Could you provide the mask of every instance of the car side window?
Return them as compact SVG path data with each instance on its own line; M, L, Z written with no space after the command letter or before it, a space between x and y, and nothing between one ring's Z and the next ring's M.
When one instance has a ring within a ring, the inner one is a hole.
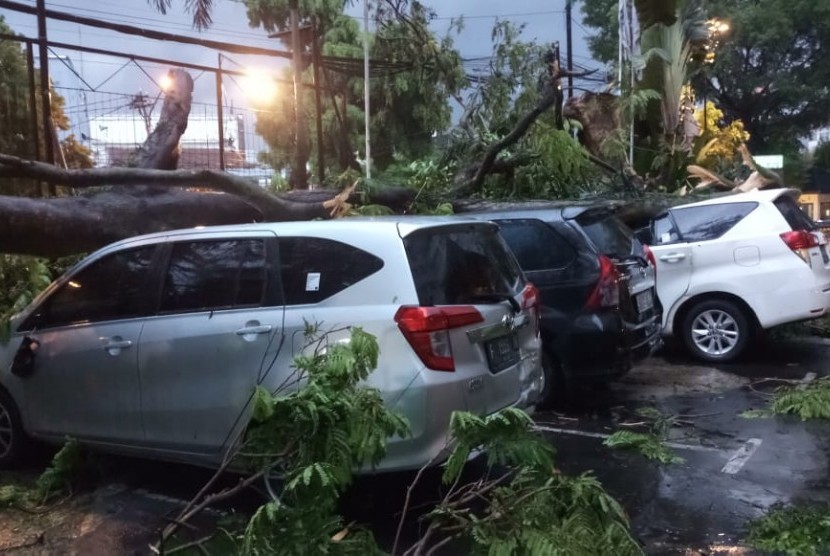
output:
M712 240L721 237L757 207L757 202L746 202L744 203L727 203L719 205L710 205L704 206L672 209L673 216L683 240L689 242Z
M333 240L310 237L284 237L279 239L280 267L284 296L286 305L314 304L322 301L355 284L380 270L384 263L380 258L358 248Z
M47 328L79 323L133 318L147 314L148 308L145 295L150 266L155 250L155 245L122 251L105 256L77 272L55 292L37 309L35 314L22 325L20 329Z
M652 236L654 245L664 245L674 243L680 241L680 237L672 219L668 213L667 213L653 220L652 229L653 227Z
M170 260L164 279L160 309L164 313L201 311L263 305L268 277L265 244L264 239L230 239L226 240L214 240L184 241L173 244Z
M557 232L539 220L529 219L525 220L506 220L498 221L501 235L510 247L523 270L528 271L548 270L565 268L573 261L576 255L574 248Z

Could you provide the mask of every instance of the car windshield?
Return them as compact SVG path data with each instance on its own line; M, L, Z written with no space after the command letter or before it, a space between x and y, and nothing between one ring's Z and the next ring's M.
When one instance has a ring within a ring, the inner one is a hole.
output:
M404 243L420 303L424 305L446 305L483 302L496 303L508 296L516 295L524 285L523 273L494 226L475 225L432 228L417 231L405 238Z
M578 218L578 222L590 239L604 255L616 258L624 258L633 254L635 250L633 244L635 240L633 233L626 225L610 212L604 212L583 215Z

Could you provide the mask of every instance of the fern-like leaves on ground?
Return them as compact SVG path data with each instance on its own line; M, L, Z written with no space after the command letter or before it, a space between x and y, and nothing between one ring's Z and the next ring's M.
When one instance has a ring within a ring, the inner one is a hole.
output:
M376 339L359 328L352 328L349 343L333 343L295 360L295 366L305 382L304 386L287 395L274 395L259 387L254 396L251 422L242 454L248 466L256 470L270 467L283 483L280 499L262 506L250 520L242 538L242 552L246 554L278 554L371 553L377 549L370 535L357 531L336 542L331 539L344 526L336 508L339 497L352 480L354 470L362 466L376 464L385 455L387 439L408 434L408 425L403 417L388 410L379 392L361 384L376 367L379 350Z
M645 433L622 430L614 433L605 440L603 444L609 447L616 448L629 449L637 451L647 458L664 464L675 463L679 463L685 461L681 457L674 455L668 447L653 433Z
M817 556L830 553L830 508L814 506L798 507L789 507L777 506L767 515L760 519L750 523L749 534L746 542L755 549L794 556Z
M630 534L628 520L622 508L591 474L571 477L559 473L553 466L553 447L533 429L534 425L528 414L516 409L506 409L485 418L458 411L451 422L451 433L456 443L446 466L444 482L452 485L446 498L428 516L432 528L452 531L470 544L472 554L503 555L553 555L596 554L634 555L643 553ZM477 482L459 485L461 474L470 455L479 449L485 452L488 465L487 476ZM466 504L473 498L476 504Z
M798 415L802 420L815 419L830 419L830 377L822 377L805 386L781 388L777 391L771 407L773 412L777 414L791 414Z

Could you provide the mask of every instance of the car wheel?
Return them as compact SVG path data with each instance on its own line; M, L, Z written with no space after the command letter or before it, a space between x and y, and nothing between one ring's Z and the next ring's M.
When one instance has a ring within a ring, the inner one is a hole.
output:
M15 404L9 395L0 388L0 469L7 469L13 467L21 458L25 440L20 418L19 413Z
M736 304L726 300L709 300L696 304L686 315L683 321L682 331L684 343L693 356L706 362L730 362L739 357L747 345L751 333L750 322L743 309Z
M561 366L556 359L547 353L543 353L542 360L542 386L540 398L536 406L540 409L548 409L552 407L563 407L567 405L571 402L571 389L564 372Z

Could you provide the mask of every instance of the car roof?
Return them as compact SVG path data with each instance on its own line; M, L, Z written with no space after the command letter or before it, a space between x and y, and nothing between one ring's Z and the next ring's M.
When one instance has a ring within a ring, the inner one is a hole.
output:
M801 192L800 190L792 188L777 188L775 189L758 189L747 192L720 196L702 201L671 207L674 209L695 207L715 205L756 201L764 201L771 202L784 195L797 199Z
M157 232L123 239L104 248L106 250L137 242L171 239L179 235L191 235L195 233L216 234L229 233L273 232L277 235L292 236L319 233L329 233L333 230L348 232L362 231L371 234L390 235L405 237L417 230L431 228L469 224L481 225L485 224L478 219L450 216L382 216L380 217L352 217L327 220L314 220L283 222L266 222L234 225L202 226Z
M544 200L497 203L496 207L461 213L461 216L467 216L479 219L489 219L493 220L506 219L535 218L560 221L576 218L587 212L596 210L609 211L615 211L625 203L615 200L599 200L565 201L550 201ZM472 203L469 207L476 207Z

